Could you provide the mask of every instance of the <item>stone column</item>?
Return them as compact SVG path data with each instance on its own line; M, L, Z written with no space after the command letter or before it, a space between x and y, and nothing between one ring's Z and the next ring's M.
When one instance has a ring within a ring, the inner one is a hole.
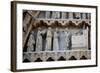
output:
M50 11L46 11L45 19L46 17L46 19L50 18Z
M73 19L73 12L69 12L69 19Z
M75 17L76 19L80 19L80 13L79 12L75 12Z
M25 32L29 29L27 29L28 27L27 26L31 18L31 17L28 13L27 15L26 13L25 18L23 22L23 28Z
M66 28L64 32L65 32L65 46L66 50L70 50L69 49L68 45L69 46L68 40L69 42L68 37L68 29Z
M82 19L86 19L86 13L83 13L82 15Z
M53 30L49 27L47 30L47 34L46 41L45 51L51 51L51 47L52 39L52 35L51 30Z
M31 34L30 34L27 46L28 46L27 50L28 52L32 52L34 49L35 40L34 38L34 34L33 30Z
M39 27L38 29L36 42L36 51L42 51L42 40L41 31Z
M47 34L46 29L44 29L41 31L42 41L42 51L45 51L46 40L46 36Z
M52 12L52 17L50 18L56 18L56 16L55 12Z
M62 12L61 15L62 13L62 19L66 19L66 12Z
M59 19L60 19L60 12L57 11L56 14L56 18Z
M85 39L86 42L85 43L88 50L89 46L88 48L89 45L88 43L89 43L88 39L89 41L88 34L88 30L89 32L88 26L87 28L83 30L83 35Z
M70 32L68 32L68 49L71 50L72 48L72 33Z
M52 18L57 19L61 18L60 17L60 12L56 11L52 12Z
M91 19L91 13L88 13L88 19Z
M59 50L58 38L58 34L57 33L58 29L56 28L54 32L53 39L53 50L55 51Z

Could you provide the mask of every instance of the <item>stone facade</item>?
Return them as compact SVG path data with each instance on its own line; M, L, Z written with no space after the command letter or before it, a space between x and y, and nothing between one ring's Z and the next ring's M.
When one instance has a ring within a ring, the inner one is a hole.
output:
M23 62L27 62L24 60L28 59L28 62L36 62L49 61L53 61L76 60L80 60L91 59L91 50L89 50L90 46L89 47L90 43L87 41L91 41L88 39L90 38L89 33L90 35L90 21L91 17L90 13L68 12L61 12L53 11L55 12L48 11L46 12L45 13L45 18L37 18L37 23L35 27L34 25L35 29L30 30L30 36L29 34L28 42L26 42L27 46L27 47L23 49L27 49L27 51L24 51L23 56ZM36 29L37 31L37 32L35 31ZM42 23L41 21L42 19ZM43 12L42 13L43 15Z

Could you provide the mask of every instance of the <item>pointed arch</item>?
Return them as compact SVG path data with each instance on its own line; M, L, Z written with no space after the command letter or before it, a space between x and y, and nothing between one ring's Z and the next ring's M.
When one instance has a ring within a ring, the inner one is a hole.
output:
M66 60L63 56L59 56L61 57L57 60L60 61L65 61Z
M80 59L81 60L86 60L88 58L83 55Z
M50 57L45 61L53 61L55 60L51 57Z
M23 60L23 62L32 62L26 58L26 59Z
M78 60L73 56L72 56L68 59L71 60Z

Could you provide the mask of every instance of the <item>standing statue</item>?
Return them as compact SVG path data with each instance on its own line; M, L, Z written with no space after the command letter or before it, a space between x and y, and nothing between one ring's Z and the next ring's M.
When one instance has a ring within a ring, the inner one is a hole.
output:
M64 46L66 45L65 42L65 34L63 29L60 29L59 34L58 40L59 44L59 50L65 50L66 47Z
M41 28L38 28L37 36L36 43L36 51L42 51L42 39L41 32Z
M58 30L57 27L54 32L53 39L53 50L57 50L55 51L59 50L58 37L58 32L57 34Z
M28 46L27 50L28 52L32 52L34 49L35 40L34 37L34 31L32 31L29 37L28 43L27 46Z
M50 26L47 30L46 42L45 49L47 51L51 51L51 49L52 37L51 29Z

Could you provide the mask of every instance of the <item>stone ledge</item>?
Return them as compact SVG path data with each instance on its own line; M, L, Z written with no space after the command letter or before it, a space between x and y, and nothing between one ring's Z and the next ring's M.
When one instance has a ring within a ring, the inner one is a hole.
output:
M62 52L39 52L35 53L37 52L33 52L27 53L29 52L24 52L24 55L23 60L27 59L31 62L38 62L42 61L40 62L47 61L61 61L74 60L82 60L91 59L91 51L89 50L85 51L81 51L77 50L79 51L68 51L64 52L66 51Z

